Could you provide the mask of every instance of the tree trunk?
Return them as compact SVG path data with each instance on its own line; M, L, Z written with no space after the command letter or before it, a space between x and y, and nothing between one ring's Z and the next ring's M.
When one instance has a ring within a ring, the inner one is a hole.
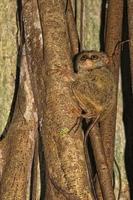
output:
M4 138L0 143L0 148L2 152L1 154L1 158L0 162L1 170L0 191L0 196L2 200L6 200L7 199L11 200L15 199L19 200L26 199L26 196L31 176L31 168L34 150L35 141L37 132L37 114L32 91L26 58L23 54L21 61L20 87L18 93L13 117L11 125L10 125L7 133Z
M76 133L71 129L76 122L78 117L79 117L80 111L75 103L73 102L72 95L70 92L70 85L73 79L72 66L70 58L70 51L66 24L66 20L64 14L65 7L63 6L63 2L59 1L55 3L50 0L48 1L39 1L39 5L42 27L44 37L44 49L46 74L45 85L46 89L47 97L45 101L45 117L43 133L43 142L45 151L45 155L47 167L48 179L47 183L46 199L80 199L92 199L92 195L89 188L89 178L87 174L87 168L85 160L83 142L83 138L81 128L80 126Z

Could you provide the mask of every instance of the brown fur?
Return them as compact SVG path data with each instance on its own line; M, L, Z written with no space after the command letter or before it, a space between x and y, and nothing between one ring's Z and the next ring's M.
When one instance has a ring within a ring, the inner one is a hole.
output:
M108 60L108 58L106 54L102 52L92 51L85 51L81 53L76 57L76 60L77 68L78 72L76 78L72 85L72 89L73 93L77 100L80 106L88 115L93 115L97 117L100 113L100 119L104 118L111 109L113 107L116 88L114 79L113 75L107 66ZM89 66L84 66L85 63L89 65ZM91 67L90 69L90 65L90 64L92 61ZM94 56L94 61L91 57L93 58Z

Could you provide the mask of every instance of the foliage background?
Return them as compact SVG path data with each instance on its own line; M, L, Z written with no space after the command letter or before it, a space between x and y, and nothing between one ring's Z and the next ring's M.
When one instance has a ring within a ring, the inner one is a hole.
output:
M16 13L17 9L16 5L16 1L10 1L4 0L0 1L0 136L6 124L9 114L13 97L14 91L16 71L17 55L17 47L16 40L17 34L16 17Z

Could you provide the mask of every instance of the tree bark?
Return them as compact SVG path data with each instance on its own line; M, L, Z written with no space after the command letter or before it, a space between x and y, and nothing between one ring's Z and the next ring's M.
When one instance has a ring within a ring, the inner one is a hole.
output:
M81 199L92 199L92 195L89 188L89 177L87 172L87 168L85 160L84 150L83 143L83 137L81 127L80 127L75 134L73 130L69 132L75 123L76 123L81 111L73 100L71 92L70 87L72 80L72 64L70 58L70 53L69 42L67 32L66 20L64 15L65 9L63 1L56 2L50 0L46 1L39 1L39 8L40 12L43 35L45 62L46 77L45 82L46 93L47 95L45 101L45 120L43 126L43 134L42 134L45 153L46 163L48 174L47 184L46 199Z
M118 88L119 69L120 65L120 50L117 45L121 40L122 30L122 26L123 6L123 2L120 0L116 4L115 0L110 1L110 0L108 2L107 18L106 23L105 46L105 50L108 55L110 58L110 69L113 73L115 78L117 88ZM111 174L111 176L113 171L114 155L114 146L115 134L116 122L117 102L117 89L116 91L115 97L115 102L113 108L109 114L108 115L106 119L100 122L100 127L102 134L103 140L103 144L105 149L105 153L107 160L108 166ZM101 194L101 193L98 186L97 187L97 192L100 199L102 199Z
M115 197L112 184L111 174L109 170L105 153L102 138L99 129L99 125L97 122L96 124L92 129L90 133L90 140L92 145L94 156L95 159L97 172L101 190L102 191L103 199L110 200L115 200Z
M27 190L29 185L31 168L33 156L35 142L37 131L37 114L31 86L27 63L25 54L23 55L21 61L20 85L18 93L17 100L13 117L11 124L5 137L0 143L1 157L0 163L1 168L0 193L0 198L3 200L15 200L13 199L19 200L26 199Z
M113 1L109 1L108 7L107 20L107 25L106 31L107 29L105 40L105 50L108 55L110 58L110 67L111 71L113 71L117 87L118 87L119 68L120 64L120 51L117 47L117 51L115 51L115 48L119 41L121 41L122 26L123 6L123 2L120 0L116 4L115 0L111 0ZM114 138L115 134L116 118L117 95L117 93L115 94L116 98L115 105L106 119L107 120L102 121L101 124L101 129L103 136L103 141L107 159L108 165L111 172L113 170L114 152Z
M45 171L44 167L39 161L39 153L42 154L42 151L43 147L41 143L40 145L40 133L42 129L42 125L44 116L44 110L43 112L44 105L45 93L44 78L45 80L44 69L44 63L43 46L42 33L40 21L39 12L37 2L36 0L31 0L27 2L27 1L23 0L22 3L22 14L24 26L24 30L25 36L24 34L25 42L27 59L28 63L28 67L30 75L32 87L32 89L35 101L37 107L38 121L38 127L39 131L37 135L35 149L34 154L33 169L32 180L32 184L31 186L32 190L31 195L33 199L37 199L41 194L42 198L43 198L45 191L44 189L45 185L45 180L42 181L40 179L39 170L39 166L43 167L42 168L41 171ZM45 178L44 174L41 174L42 177L43 175L43 179ZM40 186L40 181L41 181L41 185ZM43 162L45 161L40 161Z

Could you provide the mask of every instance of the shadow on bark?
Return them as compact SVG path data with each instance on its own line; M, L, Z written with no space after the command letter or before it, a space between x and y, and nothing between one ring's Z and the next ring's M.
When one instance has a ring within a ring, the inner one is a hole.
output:
M133 176L132 172L133 166L132 154L133 150L133 125L132 121L133 117L133 100L131 84L131 79L130 62L129 47L129 43L125 43L124 47L122 50L121 64L122 82L123 101L123 118L125 130L126 143L125 150L125 166L128 180L129 184L131 199L133 199ZM129 38L128 27L127 5L125 1L124 9L123 28L123 36L122 40L124 41L128 39Z
M100 15L101 19L101 23L100 32L100 37L99 35L100 39L100 50L103 51L104 51L105 47L105 30L106 16L106 2L108 1L104 0L103 0L101 6L101 17Z

